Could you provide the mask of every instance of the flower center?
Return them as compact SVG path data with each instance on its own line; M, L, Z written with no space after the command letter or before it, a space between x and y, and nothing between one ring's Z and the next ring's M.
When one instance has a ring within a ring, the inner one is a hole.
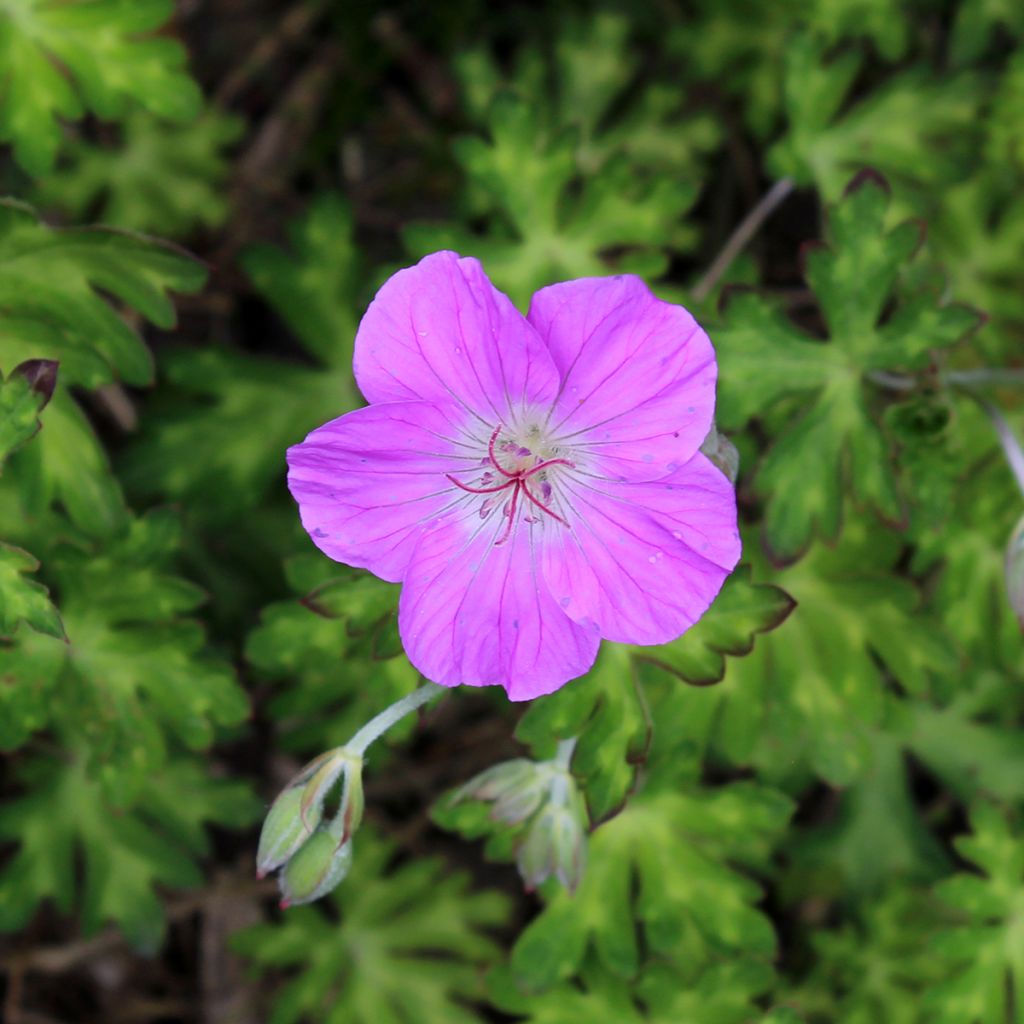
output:
M474 494L489 495L480 508L481 518L486 518L501 500L500 494L505 496L502 513L507 520L495 545L505 544L511 534L517 516L521 510L527 522L537 522L538 518L534 510L538 510L565 526L569 525L565 519L551 507L552 487L548 479L548 469L557 466L575 468L575 464L567 459L558 457L547 458L509 436L502 440L505 429L500 423L490 436L487 446L487 455L480 461L484 471L473 485L463 483L451 474L445 474L446 478L462 490ZM536 429L528 434L540 434Z

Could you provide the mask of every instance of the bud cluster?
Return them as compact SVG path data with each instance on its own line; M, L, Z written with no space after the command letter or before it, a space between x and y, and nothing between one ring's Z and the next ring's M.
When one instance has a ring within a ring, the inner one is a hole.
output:
M554 875L567 890L574 891L581 879L585 863L588 817L584 800L565 758L557 757L552 761L536 762L522 758L501 763L483 772L457 790L453 800L474 799L493 803L491 819L511 827L524 826L524 834L517 848L517 866L527 888L532 890Z
M360 824L363 811L362 756L343 746L320 755L304 767L289 783L274 802L264 822L257 855L257 871L259 878L280 868L281 907L312 902L334 889L347 874L352 860L352 836ZM335 788L340 789L338 809L330 818L325 818L325 802Z

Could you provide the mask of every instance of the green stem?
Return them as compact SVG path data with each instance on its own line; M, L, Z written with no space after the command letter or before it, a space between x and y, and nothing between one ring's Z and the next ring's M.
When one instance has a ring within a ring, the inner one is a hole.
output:
M393 704L377 715L361 728L345 746L346 750L361 757L372 743L401 719L419 708L447 688L437 684L428 682L419 688Z
M568 772L573 754L578 741L578 737L573 737L559 742L553 762Z
M976 401L988 417L994 428L1001 444L1007 462L1015 478L1022 495L1024 495L1024 451L1012 428L999 409L992 403L986 399L965 389L967 393Z

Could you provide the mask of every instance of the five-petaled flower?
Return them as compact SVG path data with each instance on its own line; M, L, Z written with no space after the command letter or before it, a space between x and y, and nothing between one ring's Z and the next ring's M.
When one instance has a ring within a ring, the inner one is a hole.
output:
M739 558L735 495L728 480L698 450L713 421L716 363L709 339L685 308L657 300L639 278L630 275L565 282L537 291L525 318L493 287L476 260L440 251L389 278L370 305L356 336L354 366L357 383L370 404L321 426L288 452L289 486L299 505L303 525L319 548L332 558L402 584L398 625L409 659L427 678L447 686L501 684L515 701L552 692L591 667L601 638L640 645L667 643L687 630L705 611Z

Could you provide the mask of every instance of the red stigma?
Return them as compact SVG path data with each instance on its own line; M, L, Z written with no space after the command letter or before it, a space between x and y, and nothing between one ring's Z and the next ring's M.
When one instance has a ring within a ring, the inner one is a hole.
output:
M496 454L496 443L502 429L500 424L492 433L488 443L488 458L483 465L489 464L506 480L494 486L475 487L463 483L450 474L445 474L446 478L460 489L473 494L491 494L512 488L512 495L503 512L508 520L495 546L504 544L511 534L517 511L520 507L519 498L520 493L531 503L564 526L570 526L565 519L536 496L527 485L527 479L549 467L559 465L575 468L574 463L560 457L543 461L528 469L510 470L500 464ZM484 474L484 479L490 476L489 472ZM528 450L520 448L520 452Z

